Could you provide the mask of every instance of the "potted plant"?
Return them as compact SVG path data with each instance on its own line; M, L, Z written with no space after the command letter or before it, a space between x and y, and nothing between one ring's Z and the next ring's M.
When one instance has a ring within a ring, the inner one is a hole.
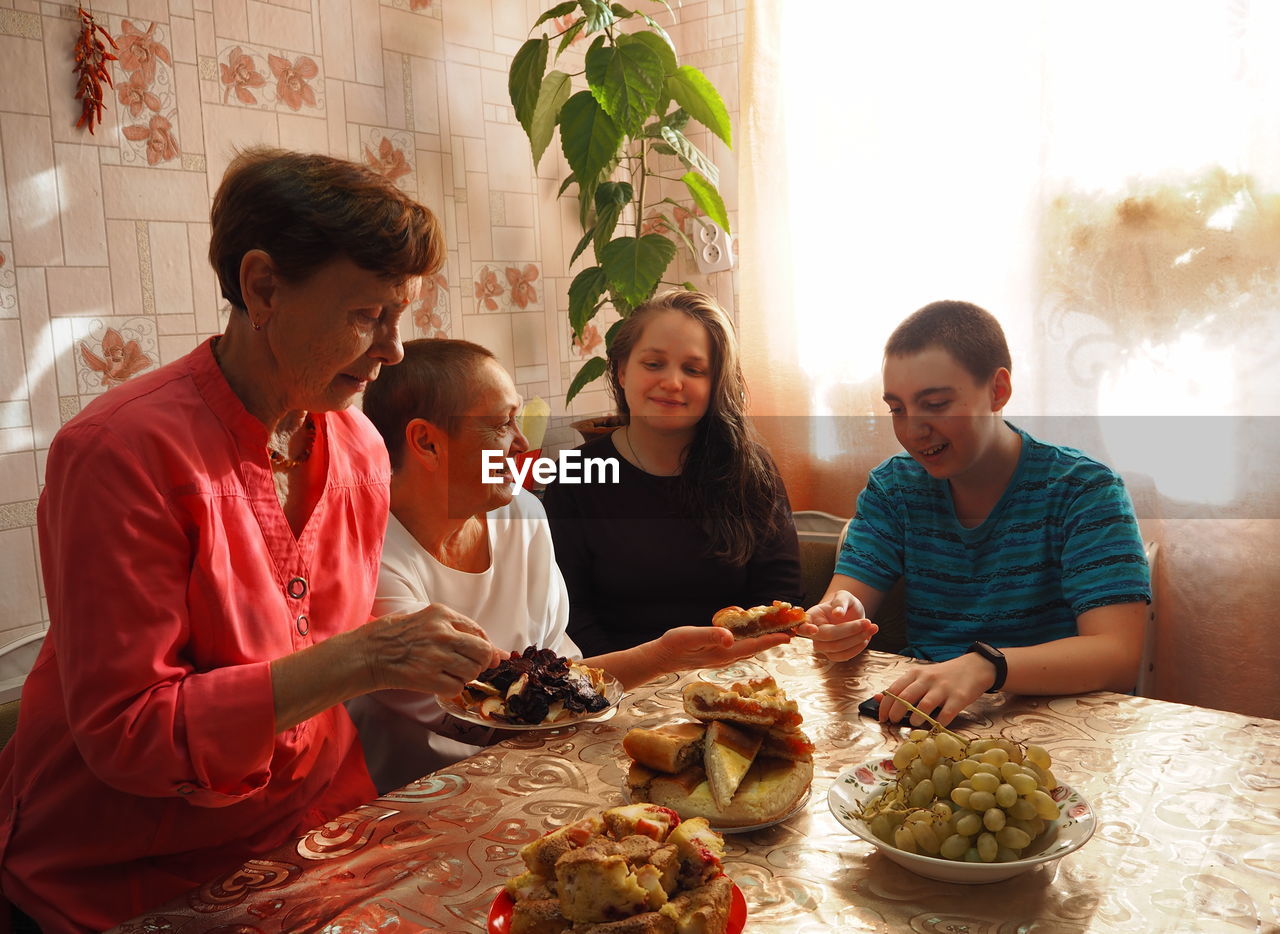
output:
M700 70L679 63L670 35L647 13L601 0L570 0L551 7L538 17L532 29L550 23L557 32L528 39L515 54L509 73L509 89L516 116L528 135L535 165L540 161L557 129L570 173L561 184L560 195L576 185L582 236L572 255L570 265L590 246L596 261L573 277L568 294L569 323L576 339L605 304L611 304L622 319L656 292L681 243L693 254L693 244L674 217L675 207L687 212L690 206L658 190L677 164L682 191L700 212L728 232L728 216L718 189L719 169L683 132L692 119L731 146L730 120L720 94ZM551 67L578 36L595 36L585 53L585 70L574 75ZM604 356L589 358L571 381L565 403L607 369ZM605 349L611 345L617 323L605 333ZM575 77L586 85L574 92Z

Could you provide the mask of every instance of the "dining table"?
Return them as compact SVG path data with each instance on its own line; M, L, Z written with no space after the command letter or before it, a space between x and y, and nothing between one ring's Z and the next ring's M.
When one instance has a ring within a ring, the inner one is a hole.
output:
M859 764L890 757L906 731L858 715L858 703L889 686L917 660L872 650L846 662L831 662L799 639L727 667L667 675L625 694L609 718L514 734L455 764L360 806L112 930L131 934L265 934L300 931L342 932L485 931L490 907L506 880L524 871L520 848L545 833L623 802L628 759L620 744L627 730L684 720L681 688L694 678L725 684L769 675L796 701L816 747L811 795L796 816L764 829L726 835L725 870L745 896L748 932L935 932L941 934L1280 932L1280 721L1109 692L1059 696L984 695L968 708L956 727L970 736L998 736L1047 749L1057 779L1078 791L1093 811L1097 831L1080 849L1006 880L977 886L934 881L903 868L842 826L828 806L828 792L836 778Z

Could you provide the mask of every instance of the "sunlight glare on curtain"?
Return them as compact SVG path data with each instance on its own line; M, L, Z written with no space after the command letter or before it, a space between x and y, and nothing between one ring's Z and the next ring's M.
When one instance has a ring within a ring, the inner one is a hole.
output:
M1224 326L1232 313L1231 278L1208 285L1189 268L1209 259L1193 245L1164 260L1161 250L1176 244L1182 218L1071 270L1067 299L1046 286L1045 224L1062 222L1047 206L1113 211L1132 195L1159 214L1162 199L1177 211L1212 189L1247 183L1272 193L1280 182L1279 5L1194 2L1171 8L1161 2L1043 2L860 4L812 1L780 5L791 241L797 354L815 382L812 414L878 414L880 350L891 327L917 307L942 297L971 300L993 311L1006 327L1015 363L1015 392L1010 414L1189 415L1204 412L1278 414L1280 393L1254 332ZM1129 467L1185 488L1211 468L1171 456L1167 447L1136 451L1115 440ZM1243 197L1192 232L1226 229L1238 247L1261 206ZM1274 277L1274 259L1247 266L1248 245L1235 250L1231 275ZM1230 475L1231 439L1205 439L1218 476ZM1127 282L1097 281L1109 262L1122 272ZM1231 497L1230 489L1204 490L1208 502ZM839 456L835 442L817 447L819 456Z

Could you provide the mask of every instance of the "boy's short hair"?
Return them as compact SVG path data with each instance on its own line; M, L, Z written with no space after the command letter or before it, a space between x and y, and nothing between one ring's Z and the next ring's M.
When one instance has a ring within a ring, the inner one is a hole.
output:
M380 433L388 450L392 469L398 469L402 465L405 443L405 428L413 419L421 418L454 435L461 416L471 401L475 373L485 360L496 359L493 353L482 346L464 340L444 339L418 339L403 343L404 358L399 364L382 368L380 376L367 387L364 396L363 411Z
M935 346L945 350L979 383L987 382L1000 367L1012 371L1011 357L1003 330L996 318L981 307L964 301L945 300L931 303L916 311L898 325L887 340L884 353L885 357L911 355Z
M325 155L301 153L256 146L239 152L228 166L212 204L209 259L217 275L223 297L236 309L245 309L239 281L242 257L253 248L266 251L286 281L301 282L329 261L343 255L357 266L396 282L436 272L445 262L446 250L440 223L430 210L395 187L394 183L363 165Z

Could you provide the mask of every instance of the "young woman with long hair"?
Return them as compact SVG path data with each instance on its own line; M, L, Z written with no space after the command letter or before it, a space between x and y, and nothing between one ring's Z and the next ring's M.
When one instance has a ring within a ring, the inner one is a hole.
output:
M647 641L676 626L709 624L713 612L727 605L751 606L779 599L799 604L802 591L797 539L786 494L773 462L747 421L745 387L733 325L714 299L702 292L670 291L635 309L620 325L608 354L608 383L625 426L580 447L583 457L618 460L619 483L552 483L544 495L558 561L571 595L570 633L585 654L620 650Z

